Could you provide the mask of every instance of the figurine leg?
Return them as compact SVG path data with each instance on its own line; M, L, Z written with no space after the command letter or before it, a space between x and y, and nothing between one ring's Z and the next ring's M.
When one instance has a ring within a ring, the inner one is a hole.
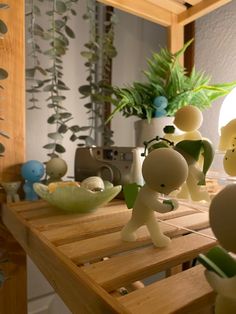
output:
M12 196L9 194L8 193L6 197L7 203L9 203L13 202Z
M201 186L197 184L197 181L195 177L194 179L194 176L190 174L187 179L187 183L191 197L191 200L194 201L199 201L204 200L208 202L210 202L210 198L208 193L206 189L206 186Z
M122 240L129 242L132 242L136 240L137 238L136 234L135 233L136 230L144 224L141 223L136 221L135 219L131 218L131 220L125 225L121 231L121 236Z
M169 245L171 241L171 239L163 234L160 228L159 224L153 216L154 219L149 219L146 224L152 240L153 244L157 247L165 247Z
M15 202L19 202L20 200L19 196L16 192L13 196L14 203Z
M179 193L177 195L178 198L183 199L190 199L190 196L188 188L186 183L184 183L181 187L181 189Z

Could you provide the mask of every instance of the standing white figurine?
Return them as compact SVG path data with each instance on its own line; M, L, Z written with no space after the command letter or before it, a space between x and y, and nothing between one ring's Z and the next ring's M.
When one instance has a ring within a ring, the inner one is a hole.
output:
M236 184L229 184L214 197L211 203L209 211L209 217L210 225L214 234L218 240L221 246L218 250L222 249L222 252L211 254L211 250L216 250L216 248L211 249L206 255L214 256L214 260L210 259L210 266L205 272L206 279L217 294L214 314L236 314L236 259L233 261L233 254L229 254L228 252L236 254ZM217 266L215 269L212 265Z
M175 201L169 200L162 202L159 199L159 193L168 195L171 192L179 188L183 184L187 177L188 173L188 166L183 156L176 151L170 148L159 148L150 152L144 160L142 168L142 172L145 184L140 190L134 204L131 219L121 231L121 236L124 241L136 241L136 236L135 231L143 225L146 225L150 234L153 244L158 247L166 247L170 242L170 238L164 235L161 230L155 216L154 211L162 213L168 212L177 208L179 204Z

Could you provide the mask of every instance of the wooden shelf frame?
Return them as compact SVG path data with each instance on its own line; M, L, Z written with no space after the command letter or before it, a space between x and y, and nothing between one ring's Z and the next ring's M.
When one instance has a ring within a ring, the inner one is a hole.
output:
M232 1L232 0L158 0L96 0L99 2L105 4L148 20L168 28L168 43L169 49L173 52L175 52L183 46L184 42L184 27L199 18L211 12Z
M130 218L131 213L121 200L114 200L109 204L89 214L65 214L41 200L36 202L22 202L5 205L2 211L2 218L5 225L25 251L32 259L73 313L94 314L123 314L160 313L164 314L177 313L209 314L215 299L215 294L205 279L203 266L196 266L183 271L180 265L193 260L199 253L207 251L217 243L209 226L208 209L204 207L198 209L182 204L178 210L164 214L156 214L157 219L162 219L161 227L164 233L173 239L168 248L157 248L152 245L150 237L145 227L140 228L137 233L138 237L137 242L125 242L121 240L120 231ZM165 272L179 267L179 272L149 285L145 285L140 289L132 291L132 284L161 272ZM25 310L18 304L14 304L16 307L2 313L15 314L26 314ZM181 226L202 233L196 234L186 232ZM120 294L120 288L125 287L130 292L126 295ZM26 300L21 297L21 303L25 304Z

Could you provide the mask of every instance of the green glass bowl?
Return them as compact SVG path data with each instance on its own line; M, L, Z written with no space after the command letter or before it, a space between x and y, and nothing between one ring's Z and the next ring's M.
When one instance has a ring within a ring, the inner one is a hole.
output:
M95 192L85 189L81 187L73 186L58 186L54 192L49 192L48 186L40 183L34 183L33 187L36 193L43 199L47 201L52 205L64 211L71 212L82 213L86 213L94 210L101 206L105 205L110 201L117 195L118 195L122 188L120 185L116 186L108 187L102 191Z

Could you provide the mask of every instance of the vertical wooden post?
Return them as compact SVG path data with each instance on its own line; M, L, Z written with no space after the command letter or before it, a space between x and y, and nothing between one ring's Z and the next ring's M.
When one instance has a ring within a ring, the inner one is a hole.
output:
M0 112L1 116L4 120L0 120L0 129L8 133L11 138L7 139L1 137L1 141L4 145L6 150L3 157L0 157L0 181L14 181L20 179L20 165L25 161L25 62L25 41L24 34L25 26L24 15L25 17L24 6L24 0L4 0L3 2L9 6L9 9L0 10L0 18L7 25L8 31L0 41L0 68L5 69L8 73L8 78L0 82L4 89L0 89ZM24 251L9 233L2 224L0 219L0 260L2 255L6 256L8 262L0 263L0 268L6 274L7 278L4 284L0 289L0 314L27 314L26 269L26 257ZM1 189L0 198L0 205L4 200L4 195Z
M190 23L185 26L184 26L177 24L175 15L174 17L173 15L173 24L169 27L168 28L168 47L170 51L174 53L182 48L184 44L195 36L195 24L194 22ZM193 42L190 47L189 46L183 57L179 59L184 65L187 70L188 73L190 73L193 67L194 63L194 51L195 47L194 42Z
M172 25L168 27L168 49L173 53L174 53L182 48L184 44L184 26L181 25L177 23L177 16L173 14L173 16L172 21L173 19ZM184 59L183 57L179 59L182 64L184 63Z
M6 149L4 157L0 157L0 181L12 181L20 179L20 165L25 159L25 73L25 40L24 32L25 28L24 23L24 0L4 0L3 2L9 5L8 9L0 10L0 18L4 21L8 28L8 31L0 41L0 68L5 69L8 73L8 78L1 81L1 85L5 88L0 90L0 113L4 120L0 121L0 130L3 130L9 134L10 138L6 139L2 137L0 139ZM0 203L3 199L2 191L0 197Z
M0 255L0 260L5 260L6 258L7 262L0 263L0 270L3 272L6 279L2 286L0 288L0 314L27 314L27 303L26 264L26 254L5 227L0 223L0 248L1 246Z

